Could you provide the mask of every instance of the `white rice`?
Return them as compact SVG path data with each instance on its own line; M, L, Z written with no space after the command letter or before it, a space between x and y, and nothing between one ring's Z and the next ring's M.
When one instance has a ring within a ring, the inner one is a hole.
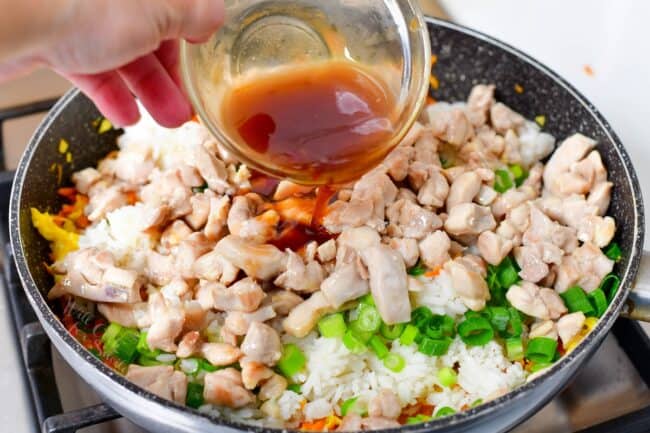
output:
M423 289L419 292L414 293L413 298L415 306L425 306L431 309L434 314L446 314L455 318L463 315L467 310L467 308L462 300L456 295L456 291L453 288L450 277L447 271L442 270L439 275L433 278L422 276L418 278L423 284Z
M125 206L108 213L104 219L90 227L79 237L79 248L94 247L111 252L117 265L143 272L146 262L146 252L154 246L155 240L149 235L143 232L142 210L144 204L138 203L132 206Z

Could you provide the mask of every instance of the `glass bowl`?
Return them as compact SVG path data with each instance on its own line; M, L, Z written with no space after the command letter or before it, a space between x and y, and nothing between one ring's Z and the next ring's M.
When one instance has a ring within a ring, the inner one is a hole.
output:
M415 0L226 0L226 20L222 28L205 43L197 44L181 43L181 64L183 80L188 95L200 119L228 152L251 168L275 177L286 178L298 183L311 185L341 183L353 180L380 163L383 159L400 141L417 118L425 102L429 86L430 64L430 50L428 33L424 18ZM227 91L240 80L250 79L253 75L330 60L353 62L379 78L392 94L394 102L390 115L393 127L390 139L377 145L350 167L329 166L329 172L316 176L311 172L279 164L252 149L224 123L222 103Z

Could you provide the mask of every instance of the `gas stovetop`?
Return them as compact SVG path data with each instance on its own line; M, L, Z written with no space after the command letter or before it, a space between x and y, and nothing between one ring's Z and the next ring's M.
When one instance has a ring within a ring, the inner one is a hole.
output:
M562 433L566 432L597 433L605 432L638 433L650 431L650 339L638 323L620 318L600 349L564 391L539 412L512 431L518 433ZM20 350L23 362L23 378L28 384L34 415L33 431L45 433L73 433L81 430L85 433L147 433L123 418L110 407L102 402L61 358L51 346L24 294L17 275L9 244L8 225L8 211L13 172L0 171L0 246L4 251L0 296L6 296L14 324L15 341L5 345L5 350L12 347ZM0 170L5 169L2 164L3 146L2 126L5 121L48 110L55 101L48 100L0 111Z

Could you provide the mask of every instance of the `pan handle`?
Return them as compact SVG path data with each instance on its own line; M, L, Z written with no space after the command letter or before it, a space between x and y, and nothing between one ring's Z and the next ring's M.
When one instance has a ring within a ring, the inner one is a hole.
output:
M650 322L650 251L644 251L642 255L638 273L629 296L622 310L621 315L625 317L646 322Z

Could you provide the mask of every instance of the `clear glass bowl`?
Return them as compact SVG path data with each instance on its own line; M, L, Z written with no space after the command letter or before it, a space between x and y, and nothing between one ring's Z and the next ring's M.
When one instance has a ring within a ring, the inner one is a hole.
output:
M351 171L332 172L317 179L303 172L276 165L262 155L257 154L231 132L222 120L222 100L228 89L240 80L260 73L294 65L331 60L345 60L359 64L379 78L393 94L395 102L392 114L394 135L357 164L356 177L375 166L397 145L417 118L424 104L429 86L430 64L430 44L424 18L415 0L226 0L226 21L222 28L204 44L181 44L181 65L184 84L193 105L201 120L222 145L235 157L254 169L275 177L286 178L302 184L342 183L350 180Z

